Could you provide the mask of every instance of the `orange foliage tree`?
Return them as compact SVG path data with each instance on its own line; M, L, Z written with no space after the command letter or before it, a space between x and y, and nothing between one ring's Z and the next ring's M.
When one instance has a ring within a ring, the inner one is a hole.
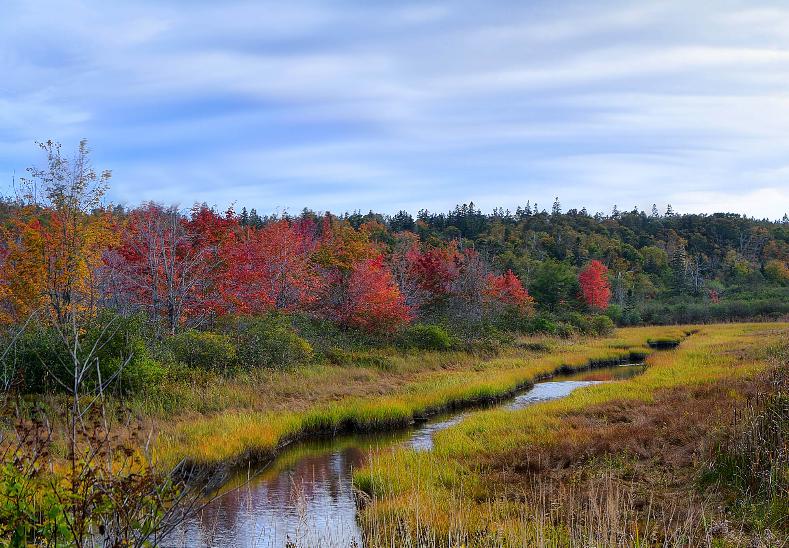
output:
M29 177L22 180L26 192L15 217L6 230L2 267L3 320L19 321L37 309L43 310L51 320L62 326L73 321L76 315L93 315L101 295L99 275L107 248L119 238L111 213L103 207L102 201L110 176L109 170L98 174L90 165L88 144L82 140L75 157L69 160L61 154L60 145L51 141L40 144L47 160L44 168L29 168Z
M390 333L411 320L411 313L390 272L384 265L383 256L365 260L354 265L348 282L347 297L339 308L339 318L343 323L370 331Z

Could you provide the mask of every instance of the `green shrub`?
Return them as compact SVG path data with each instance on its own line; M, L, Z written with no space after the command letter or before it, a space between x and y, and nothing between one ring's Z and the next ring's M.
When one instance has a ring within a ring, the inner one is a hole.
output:
M423 350L449 350L453 347L452 339L448 332L442 327L437 325L421 324L416 324L407 328L403 333L401 339L403 346Z
M139 392L162 380L165 374L165 367L151 355L148 341L153 339L143 316L137 315L126 317L106 313L99 315L95 324L86 333L83 345L99 342L97 355L104 379L115 373L119 375L111 389L125 393Z
M575 328L580 332L585 334L589 334L593 333L593 328L590 321L589 317L585 315L578 312L574 312L569 315L568 319L568 323Z
M589 322L592 333L599 336L606 336L613 333L615 326L611 318L606 315L596 315L591 318Z
M627 308L623 312L621 320L622 325L629 326L634 326L641 325L643 321L641 314L639 310L635 308ZM665 323L671 323L670 321Z
M529 331L533 333L538 333L555 334L557 330L557 324L553 321L545 317L541 316L537 316L532 320Z
M4 381L12 383L23 392L32 393L40 393L48 390L61 391L65 389L60 382L70 386L68 378L69 373L66 349L55 330L37 323L31 323L24 332L20 334L12 344L12 340L3 341L3 347L8 349L2 364Z
M623 308L619 305L615 304L611 304L605 311L605 315L609 317L616 325L620 325L624 322L622 322L624 312Z
M98 315L81 335L79 359L84 361L91 351L93 361L99 365L102 381L106 381L116 375L108 389L114 392L125 394L142 390L161 379L166 369L151 356L147 341L150 337L143 319L137 316L123 317L106 312ZM62 339L54 328L38 324L30 324L9 349L2 368L9 377L15 377L22 391L32 393L48 391L62 391L73 384L73 366L69 351ZM86 389L96 388L99 379L96 369L91 368L83 382Z
M308 363L313 359L313 349L310 343L298 334L286 318L275 314L258 317L239 317L232 320L229 328L236 343L237 349L237 363L244 368L280 368Z
M191 329L171 337L168 341L168 345L172 349L175 359L190 367L196 367L225 372L236 364L237 350L232 340L227 335L205 331L199 331Z
M562 338L571 338L577 336L579 332L578 328L571 324L563 322L559 322L557 325L555 334Z

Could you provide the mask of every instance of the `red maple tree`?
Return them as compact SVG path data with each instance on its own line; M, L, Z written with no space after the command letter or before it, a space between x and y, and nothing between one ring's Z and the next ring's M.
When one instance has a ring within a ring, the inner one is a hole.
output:
M430 294L433 299L448 295L452 290L452 284L459 277L463 256L458 252L456 243L454 241L446 247L431 247L421 252L417 246L412 247L407 256L411 266L411 272L421 288Z
M269 224L260 229L249 229L226 248L228 265L225 295L236 311L243 313L261 313L274 309L288 311L305 310L317 301L324 288L324 282L312 260L312 254L317 246L312 222L280 220Z
M108 262L115 271L120 297L127 305L144 309L157 324L161 319L172 334L184 323L200 324L206 315L223 311L224 305L218 293L222 283L223 262L218 251L218 234L229 227L220 216L201 210L194 211L191 218L184 218L175 207L165 208L158 204L148 203L136 209L130 214L120 244L108 258Z
M581 295L585 303L591 308L599 310L604 310L608 307L611 295L611 290L608 278L608 268L598 260L591 260L580 272L578 278L581 291Z
M346 301L338 308L339 318L342 323L369 331L390 333L411 320L411 312L397 286L390 271L385 267L382 255L375 258L358 262L352 270L348 284Z
M485 290L485 295L488 301L494 301L508 306L512 306L521 311L526 311L531 307L534 301L522 284L520 280L511 270L507 270L503 275L488 274L487 279L487 286Z

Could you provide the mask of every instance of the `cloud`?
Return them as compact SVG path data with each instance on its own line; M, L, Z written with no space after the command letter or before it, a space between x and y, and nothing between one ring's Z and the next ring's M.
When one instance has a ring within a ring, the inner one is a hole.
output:
M613 204L671 203L676 209L705 211L747 203L758 217L788 210L785 154L789 145L789 9L778 4L653 1L622 9L617 3L480 1L391 3L253 2L132 2L102 3L92 0L31 3L11 0L0 20L0 72L13 76L0 81L0 179L21 171L34 159L33 139L56 138L73 145L83 135L93 142L96 164L114 168L114 198L132 203L140 200L234 202L264 211L278 207L330 209L447 209L469 199L484 207L512 207L527 199L548 203L558 194L566 206L608 211ZM740 201L743 187L756 198Z

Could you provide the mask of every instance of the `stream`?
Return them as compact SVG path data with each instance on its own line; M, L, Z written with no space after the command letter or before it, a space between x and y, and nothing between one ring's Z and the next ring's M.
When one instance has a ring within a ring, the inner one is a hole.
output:
M290 541L299 546L362 546L362 536L356 520L356 509L352 486L352 471L363 466L371 452L398 446L410 447L418 451L428 451L433 447L433 434L458 423L478 408L441 415L406 430L396 432L342 436L324 440L299 442L286 449L261 471L253 469L239 471L221 490L221 494L213 500L172 539L174 546L243 547L283 547ZM570 374L560 374L539 382L518 395L494 405L505 409L516 410L536 403L565 397L578 388L604 382L627 379L644 371L642 363L585 370Z

